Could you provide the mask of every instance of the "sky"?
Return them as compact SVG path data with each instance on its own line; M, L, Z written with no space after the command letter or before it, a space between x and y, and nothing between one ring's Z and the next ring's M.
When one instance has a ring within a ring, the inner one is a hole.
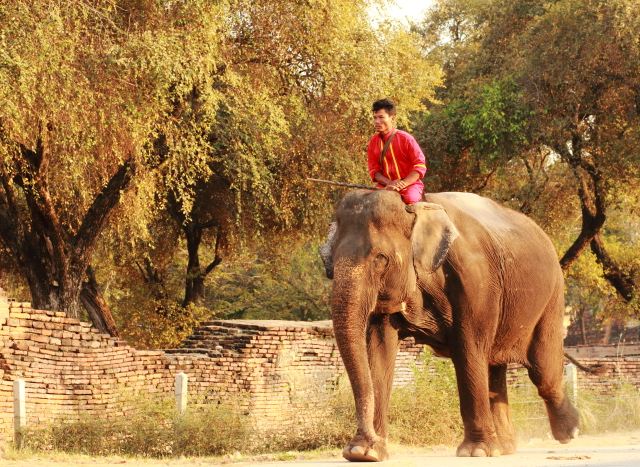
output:
M427 9L434 4L434 0L391 0L390 5L386 7L385 15L393 19L408 23L407 19L415 21L421 20Z

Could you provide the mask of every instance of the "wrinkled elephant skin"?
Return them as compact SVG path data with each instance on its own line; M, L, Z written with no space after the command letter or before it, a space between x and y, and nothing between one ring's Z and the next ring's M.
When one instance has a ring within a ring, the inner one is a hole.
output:
M567 442L577 434L578 414L565 395L562 385L563 357L562 315L564 310L563 277L553 245L541 229L529 218L483 197L467 193L433 193L425 196L426 201L406 207L396 192L358 190L345 195L336 211L336 231L330 242L330 256L326 262L327 272L333 276L332 316L336 340L351 383L356 405L357 431L343 452L344 458L354 461L374 461L387 459L387 412L399 340L410 337L433 348L435 353L452 359L456 374L465 436L457 450L457 456L480 457L514 453L516 446L507 397L506 372L508 363L523 363L546 405L553 435L560 442Z

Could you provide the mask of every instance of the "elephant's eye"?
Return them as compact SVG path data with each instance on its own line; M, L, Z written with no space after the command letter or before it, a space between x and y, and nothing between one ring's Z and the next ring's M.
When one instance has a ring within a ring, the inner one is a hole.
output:
M389 261L387 257L383 254L379 253L375 257L373 261L373 266L375 271L379 273L380 273L384 272L387 266Z

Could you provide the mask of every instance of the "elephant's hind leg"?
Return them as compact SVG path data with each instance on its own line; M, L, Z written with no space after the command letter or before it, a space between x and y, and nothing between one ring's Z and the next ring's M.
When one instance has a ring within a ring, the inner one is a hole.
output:
M528 371L531 381L536 385L539 395L545 402L553 436L562 443L567 443L578 434L579 417L578 413L569 400L563 388L563 363L562 330L559 320L551 312L545 314L537 325L534 337L529 350L529 364Z
M500 452L503 454L513 454L516 450L516 445L515 432L511 420L508 399L506 378L507 364L489 366L489 392L490 406L496 432L500 446Z

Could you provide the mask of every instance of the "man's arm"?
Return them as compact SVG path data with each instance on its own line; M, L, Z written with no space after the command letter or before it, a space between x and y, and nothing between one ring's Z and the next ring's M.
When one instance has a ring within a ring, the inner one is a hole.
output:
M384 186L386 186L392 181L380 172L376 172L374 176L374 180Z

